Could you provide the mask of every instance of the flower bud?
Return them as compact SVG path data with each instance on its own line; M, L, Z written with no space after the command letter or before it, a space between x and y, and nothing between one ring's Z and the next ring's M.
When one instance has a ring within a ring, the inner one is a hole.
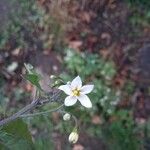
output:
M58 85L62 83L58 80L57 80L53 83L56 85Z
M63 120L66 121L70 120L71 115L68 113L67 113L63 116Z
M69 142L75 144L78 140L79 136L77 132L74 131L70 133L72 134L69 135Z
M51 79L55 79L58 78L54 75L51 75L50 78Z

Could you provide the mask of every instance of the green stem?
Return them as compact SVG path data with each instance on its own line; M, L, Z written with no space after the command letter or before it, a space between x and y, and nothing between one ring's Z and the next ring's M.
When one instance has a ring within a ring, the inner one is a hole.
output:
M42 115L56 111L60 109L65 105L63 104L58 107L51 110L40 112L31 114L21 115L20 117L24 118L27 117L32 117L40 115Z
M75 123L75 125L74 129L77 129L78 127L78 122L76 116L72 115L72 114L65 111L59 111L65 114L67 113L71 115Z

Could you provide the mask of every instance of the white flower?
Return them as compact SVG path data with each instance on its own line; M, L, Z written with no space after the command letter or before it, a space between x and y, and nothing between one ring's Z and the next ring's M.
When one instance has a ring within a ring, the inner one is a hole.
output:
M67 113L63 116L63 120L66 121L70 120L71 115Z
M71 143L75 144L78 140L79 136L78 133L73 131L74 132L71 132L70 136L69 134L69 139L68 139L70 143Z
M82 86L82 82L80 77L78 75L70 84L62 85L58 88L63 91L68 95L70 95L66 97L65 102L64 102L66 106L70 106L74 105L77 101L78 99L82 105L88 108L91 108L92 106L92 104L90 100L86 94L90 93L93 90L94 86L95 85L86 85Z

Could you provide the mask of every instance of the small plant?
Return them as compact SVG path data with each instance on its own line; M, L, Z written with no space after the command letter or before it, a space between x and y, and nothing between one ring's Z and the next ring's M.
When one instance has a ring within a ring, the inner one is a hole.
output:
M10 134L10 140L17 138L19 138L24 141L21 142L26 142L30 145L34 146L32 142L31 136L26 124L23 122L21 118L33 117L41 115L47 115L47 114L52 112L57 111L63 115L63 119L66 121L70 121L68 120L73 119L75 123L75 125L68 139L70 143L76 143L78 140L79 135L78 134L78 125L77 120L75 116L69 112L66 111L64 107L67 106L71 106L73 105L77 102L77 98L83 106L88 107L86 108L92 107L92 104L90 100L85 94L86 94L90 93L93 89L94 85L88 85L81 87L82 86L82 82L80 77L78 76L70 83L65 84L65 82L59 77L55 76L51 76L51 79L53 79L54 84L51 86L55 87L56 92L52 94L50 94L44 91L40 85L40 83L39 83L41 79L39 74L37 74L32 65L25 64L25 69L26 67L27 72L24 76L24 78L30 82L30 83L36 87L36 96L34 100L31 103L9 117L1 120L0 123L1 130L0 139L5 143L3 144L2 144L1 148L13 145L14 142L10 141L9 145L7 140L7 142L2 139L9 136L6 136ZM33 110L38 107L39 107L43 106L47 104L52 104L50 103L55 103L58 105L56 108L52 108L52 110L48 110L40 112L35 112ZM60 90L64 91L67 94L69 94L69 96L65 98L64 104L61 104L63 99L60 95L63 93ZM15 146L19 145L18 144L17 145L15 141ZM21 129L17 131L17 128ZM12 139L11 136L15 136ZM28 149L27 145L25 149ZM33 112L32 114L31 111L33 111ZM25 143L20 143L23 144Z
M140 150L141 148L142 142L141 138L139 134L139 130L137 133L137 126L136 126L131 112L127 110L118 110L114 115L114 120L110 120L112 121L107 123L102 127L103 137L108 145L110 150L127 150L125 149L132 150Z

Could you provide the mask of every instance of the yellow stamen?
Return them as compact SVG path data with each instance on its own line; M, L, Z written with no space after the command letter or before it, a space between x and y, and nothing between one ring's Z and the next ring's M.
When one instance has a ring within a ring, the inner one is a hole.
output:
M80 94L80 90L76 88L77 89L72 90L73 96L79 96Z

